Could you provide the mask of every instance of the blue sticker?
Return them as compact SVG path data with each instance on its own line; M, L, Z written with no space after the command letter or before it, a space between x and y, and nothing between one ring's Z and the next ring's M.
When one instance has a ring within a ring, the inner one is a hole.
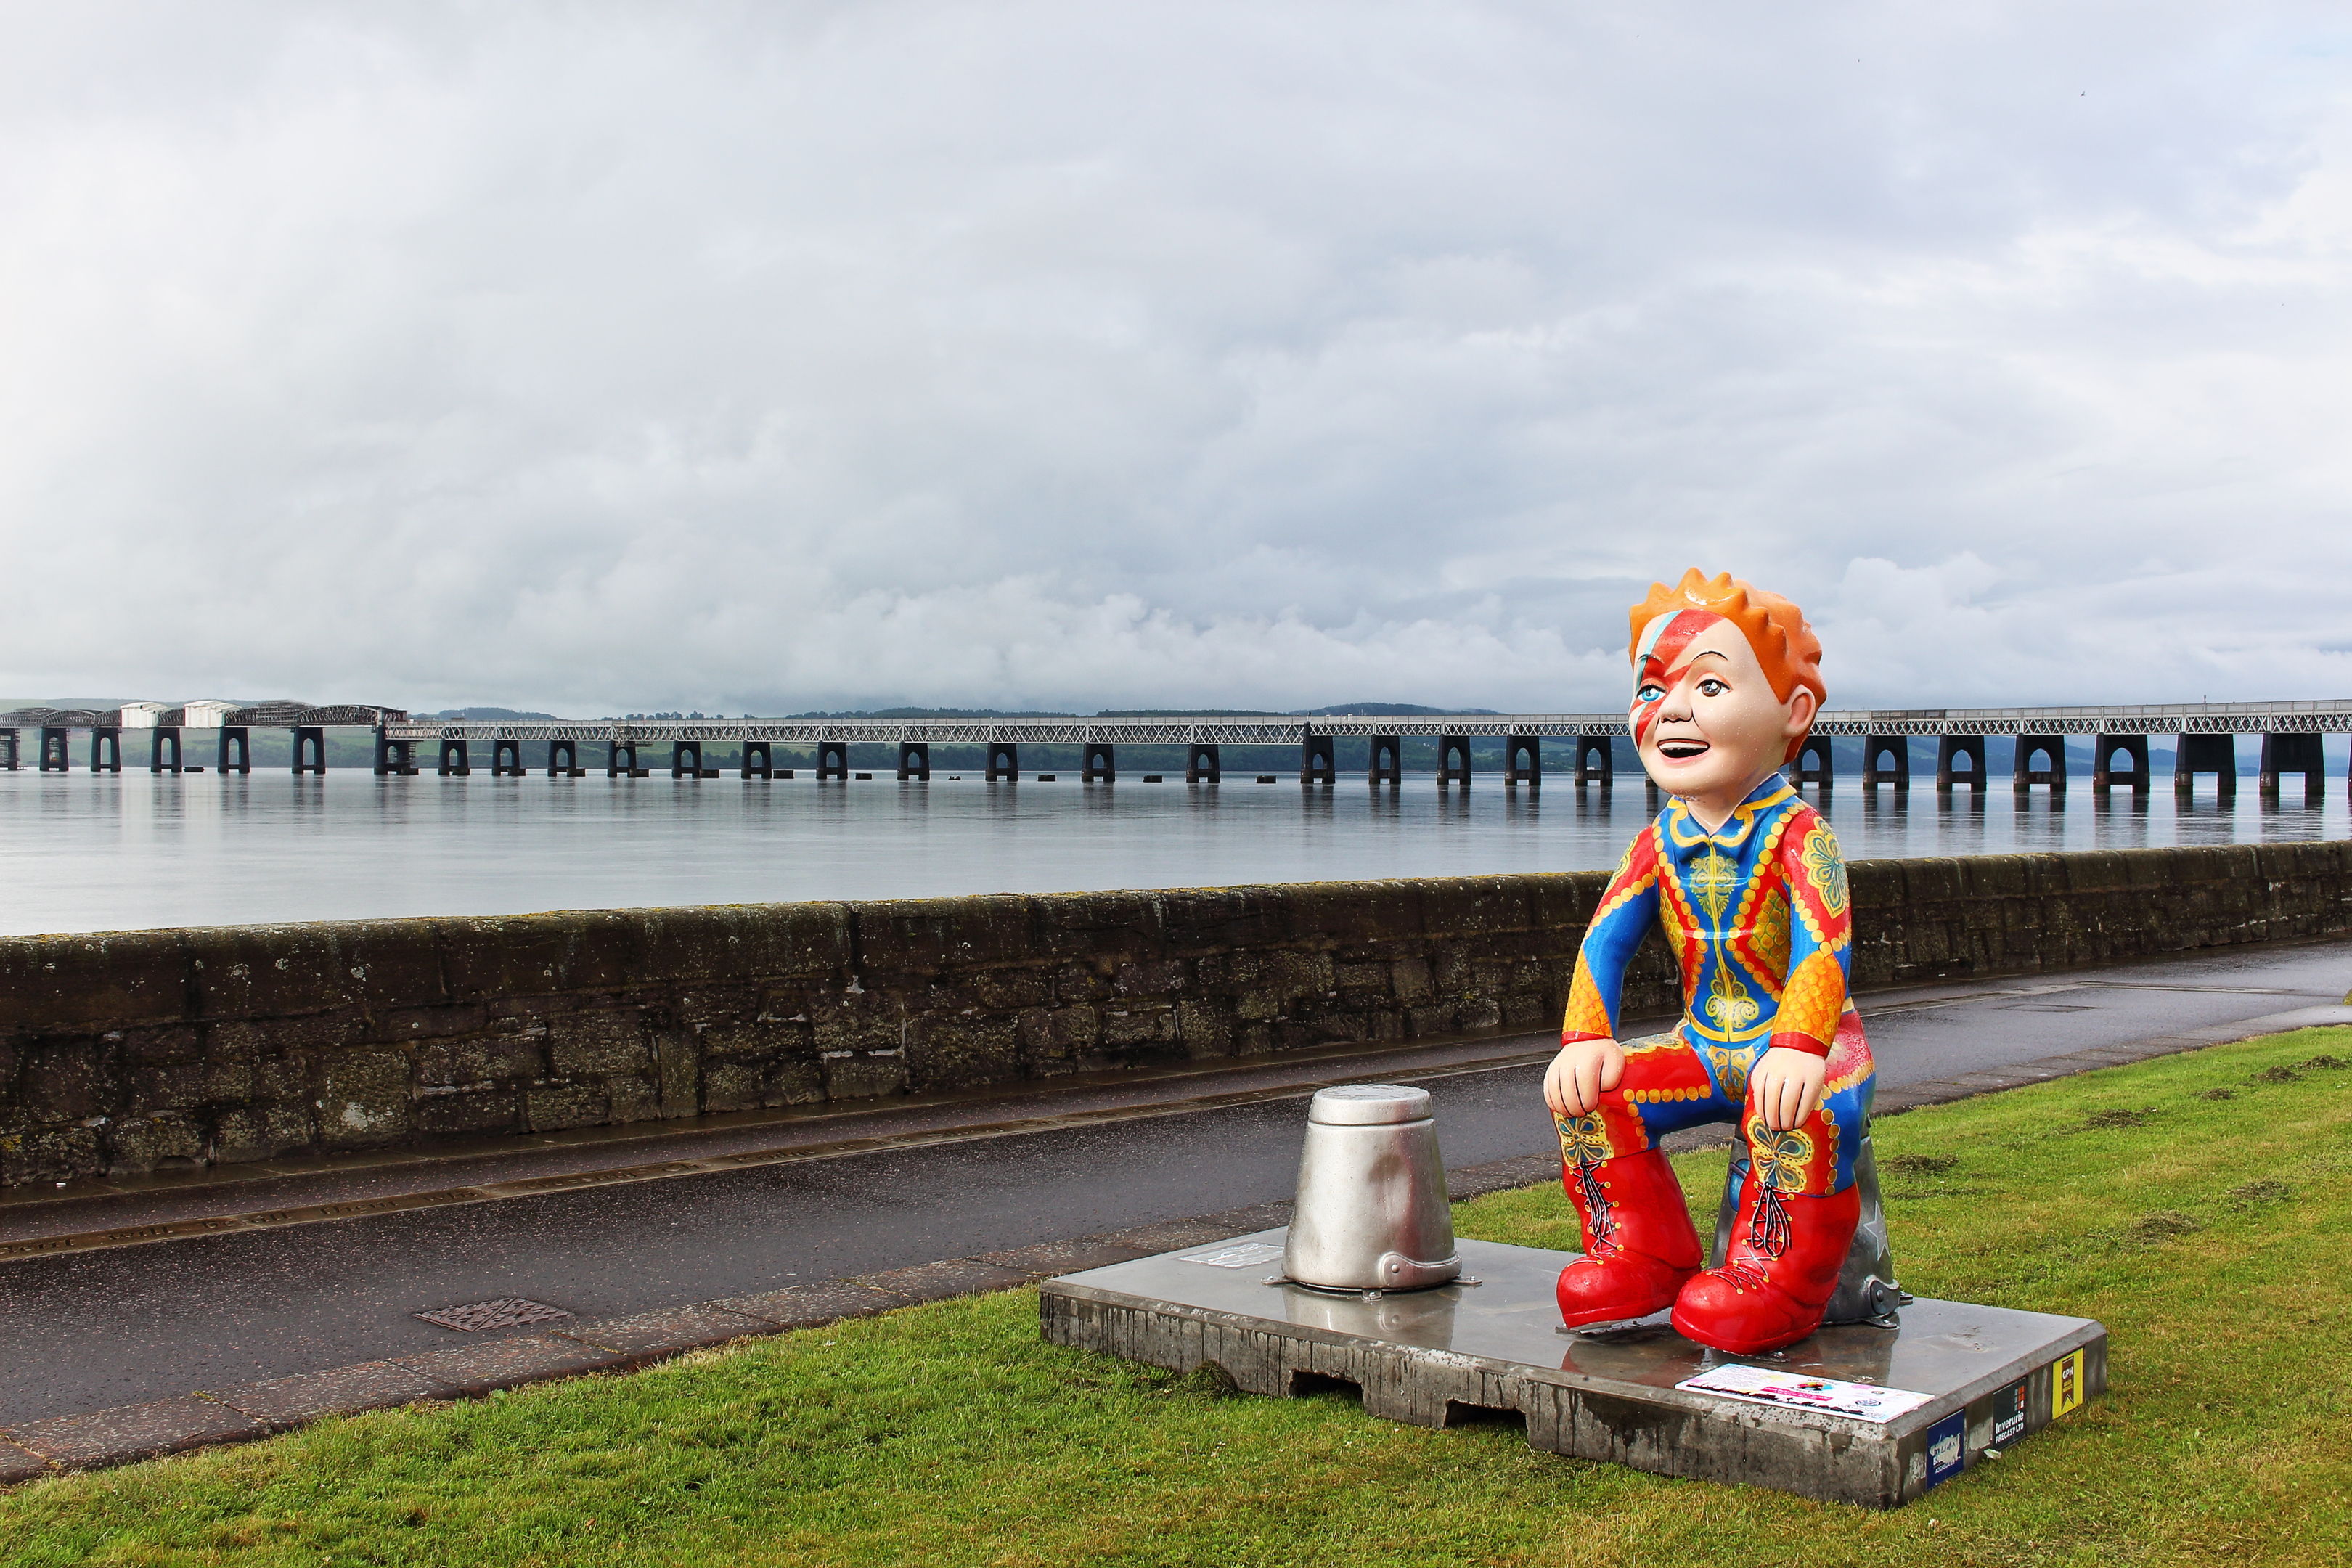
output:
M1927 1466L1926 1486L1930 1489L1961 1471L1964 1455L1966 1411L1955 1412L1930 1428L1927 1435L1926 1452Z

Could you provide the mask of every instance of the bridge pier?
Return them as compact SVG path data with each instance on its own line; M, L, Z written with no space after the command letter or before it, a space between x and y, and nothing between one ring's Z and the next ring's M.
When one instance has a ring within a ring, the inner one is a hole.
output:
M2304 777L2304 798L2310 803L2323 801L2326 794L2323 738L2317 733L2265 733L2263 737L2258 775L2258 795L2274 800L2280 795L2282 773L2301 773Z
M18 752L20 731L16 727L0 728L0 771L17 771L19 766Z
M1790 783L1800 789L1808 783L1813 784L1824 796L1833 788L1834 779L1833 755L1830 737L1810 734L1801 743L1790 774Z
M1862 785L1906 791L1912 773L1911 740L1936 734L1936 784L1942 794L1966 784L1985 801L1990 731L2017 731L2010 783L2021 796L2040 784L2063 795L2072 782L2065 728L2120 725L2096 731L2089 782L2101 795L2124 784L2144 798L2153 783L2149 754L2155 734L2177 741L2175 787L2189 791L2199 773L2215 773L2223 798L2235 797L2235 735L2262 734L2261 793L2276 798L2287 773L2303 775L2306 798L2321 799L2333 784L2326 751L2352 710L2341 704L2299 702L2152 708L1830 712L1822 730L1863 733ZM71 771L83 762L72 741L88 729L93 772L122 772L123 727L147 730L151 773L205 772L187 761L189 723L217 735L221 773L250 773L249 722L289 729L296 773L324 773L328 728L373 726L378 775L415 773L425 745L439 742L438 771L446 777L470 773L470 739L492 747L493 776L521 776L526 745L547 743L550 776L585 776L581 753L602 734L632 734L631 723L415 721L391 709L276 703L245 710L209 700L173 709L158 702L126 703L120 715L43 709L0 714L0 770L23 764L17 743L25 730L40 736L36 763L43 771ZM1400 785L1407 735L1425 735L1438 745L1436 777L1442 790L1473 782L1475 733L1504 741L1502 784L1540 789L1548 739L1571 742L1575 785L1614 784L1614 715L1571 716L1463 717L1464 731L1449 715L1379 730L1380 719L1246 721L1213 731L1251 744L1299 743L1302 786L1335 783L1339 734L1368 741L1367 782ZM856 744L895 745L901 782L932 781L935 745L991 733L1083 749L1078 775L1089 784L1116 782L1116 752L1098 722L1076 719L980 729L902 721L759 723L764 740L748 740L744 725L717 720L664 724L673 742L609 742L607 776L647 777L638 762L642 745L672 744L672 776L717 777L704 763L711 745L741 744L743 778L792 778L774 753L777 746L812 747L821 780L852 780L852 761ZM1220 783L1222 745L1200 742L1201 726L1176 716L1115 731L1121 744L1183 745L1187 783ZM1793 787L1815 786L1825 801L1835 784L1834 741L1827 732L1805 737L1782 773ZM1018 781L1020 752L1009 739L988 742L986 775L991 783ZM1879 721L1920 731L1915 738L1870 729Z
M1967 784L1980 799L1987 787L1987 770L1985 761L1985 737L1981 735L1947 735L1938 738L1938 752L1936 786L1938 795L1948 795L1957 784ZM1969 765L1965 767L1956 765L1965 757Z
M1613 737L1604 734L1580 733L1576 737L1574 773L1574 784L1580 791L1589 783L1597 782L1604 792L1613 788Z
M2236 787L2236 763L2234 735L2182 733L2178 737L2173 784L2177 795L2185 796L2193 794L2195 775L2208 772L2216 775L2218 799L2233 800Z
M2060 734L2021 734L2017 737L2012 769L2012 792L2025 795L2035 784L2047 785L2053 795L2063 795L2068 789L2068 768L2064 736ZM2032 764L2037 754L2048 764L2037 770Z
M2102 796L2118 783L2127 784L2137 797L2147 795L2152 785L2147 737L2144 734L2102 733L2095 737L2095 752L2091 779L2092 792ZM2124 752L2130 764L2119 773L2112 767L2116 752Z
M374 754L373 771L377 775L414 775L417 771L413 761L413 746L410 741L391 739L383 726L379 725L374 731Z
M1542 776L1540 737L1530 735L1508 735L1506 742L1504 783L1507 788L1524 783L1531 789L1539 789ZM1525 766L1520 763L1524 755Z
M1472 781L1471 758L1471 743L1468 735L1449 735L1440 736L1437 781L1443 790L1457 780L1466 792Z
M1867 792L1874 792L1884 784L1890 785L1895 793L1907 795L1910 782L1910 751L1908 736L1873 733L1864 735L1861 785ZM1881 759L1892 757L1893 767L1882 769Z

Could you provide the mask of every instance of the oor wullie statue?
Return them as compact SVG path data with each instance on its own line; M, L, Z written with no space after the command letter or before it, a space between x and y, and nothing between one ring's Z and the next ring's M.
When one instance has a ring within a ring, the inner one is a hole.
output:
M1847 994L1851 916L1844 865L1831 830L1778 772L1797 755L1822 700L1819 641L1793 603L1724 575L1707 581L1695 569L1632 608L1632 732L1649 776L1674 798L1626 852L1582 941L1558 1055L1544 1081L1561 1142L1565 1184L1581 1222L1585 1255L1561 1272L1557 1297L1568 1327L1642 1317L1672 1305L1672 1324L1687 1338L1731 1353L1760 1353L1801 1340L1819 1328L1857 1226L1854 1159L1867 1128L1874 1064ZM1660 1140L1679 1128L1736 1120L1750 1155L1725 1258L1709 1269ZM1617 1028L1624 969L1651 927L1662 927L1681 971L1684 1015L1671 1032L1620 1042Z

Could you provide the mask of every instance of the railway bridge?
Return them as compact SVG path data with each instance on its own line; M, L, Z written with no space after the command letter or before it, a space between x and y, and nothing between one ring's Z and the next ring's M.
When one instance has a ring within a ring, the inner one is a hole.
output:
M328 729L363 729L373 733L376 773L413 776L428 752L437 774L462 777L486 759L494 776L524 775L524 746L545 745L550 776L583 776L598 760L608 778L650 777L649 752L667 746L671 777L718 778L703 763L706 748L736 747L743 780L792 779L798 770L776 765L780 752L814 755L816 781L849 780L853 745L896 747L898 780L929 781L935 745L982 747L988 783L1018 783L1023 745L1078 747L1083 783L1115 783L1119 747L1183 746L1187 784L1220 783L1223 747L1295 745L1302 785L1335 784L1339 740L1363 740L1372 784L1400 784L1407 737L1435 739L1440 787L1469 787L1473 741L1501 739L1506 787L1541 785L1547 741L1577 787L1614 784L1613 742L1629 732L1622 713L972 719L969 718L513 721L412 719L403 710L367 705L322 706L288 700L258 704L137 702L105 710L33 709L0 714L0 769L22 767L23 738L36 736L32 755L41 771L68 769L80 735L91 771L122 772L125 743L143 737L151 773L203 772L186 748L206 747L218 772L249 773L253 729L289 731L292 773L324 773ZM1790 774L1801 785L1834 788L1833 740L1860 739L1862 788L1909 791L1914 738L1936 741L1934 787L1939 795L1992 788L1986 742L1996 736L2013 739L2012 790L2069 788L2068 739L2091 740L2090 789L2151 790L2150 738L2173 738L2172 787L2186 794L2206 774L2226 798L2237 791L2236 736L2260 735L2259 790L2275 795L2283 777L2300 774L2307 800L2326 791L2325 735L2352 733L2352 700L2329 701L1935 710L1824 710Z

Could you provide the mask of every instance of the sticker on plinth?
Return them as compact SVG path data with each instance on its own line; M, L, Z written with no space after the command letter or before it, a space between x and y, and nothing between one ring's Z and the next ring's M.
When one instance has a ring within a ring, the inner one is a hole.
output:
M2052 1403L2052 1419L2055 1419L2080 1406L2084 1401L2084 1352L2078 1349L2053 1363Z
M2005 1448L2022 1438L2027 1430L2028 1381L2021 1380L1997 1393L1993 1397L1991 1436L1991 1447Z
M1227 1246L1198 1253L1181 1255L1179 1260L1225 1268L1242 1268L1262 1264L1282 1258L1284 1248L1267 1244L1252 1242Z
M1928 1429L1926 1443L1927 1466L1926 1487L1931 1488L1959 1473L1963 1469L1966 1414L1964 1410L1956 1412Z
M1696 1392L1878 1422L1888 1422L1931 1402L1934 1395L1872 1384L1811 1377L1741 1364L1727 1364L1687 1378L1675 1385L1678 1390Z

